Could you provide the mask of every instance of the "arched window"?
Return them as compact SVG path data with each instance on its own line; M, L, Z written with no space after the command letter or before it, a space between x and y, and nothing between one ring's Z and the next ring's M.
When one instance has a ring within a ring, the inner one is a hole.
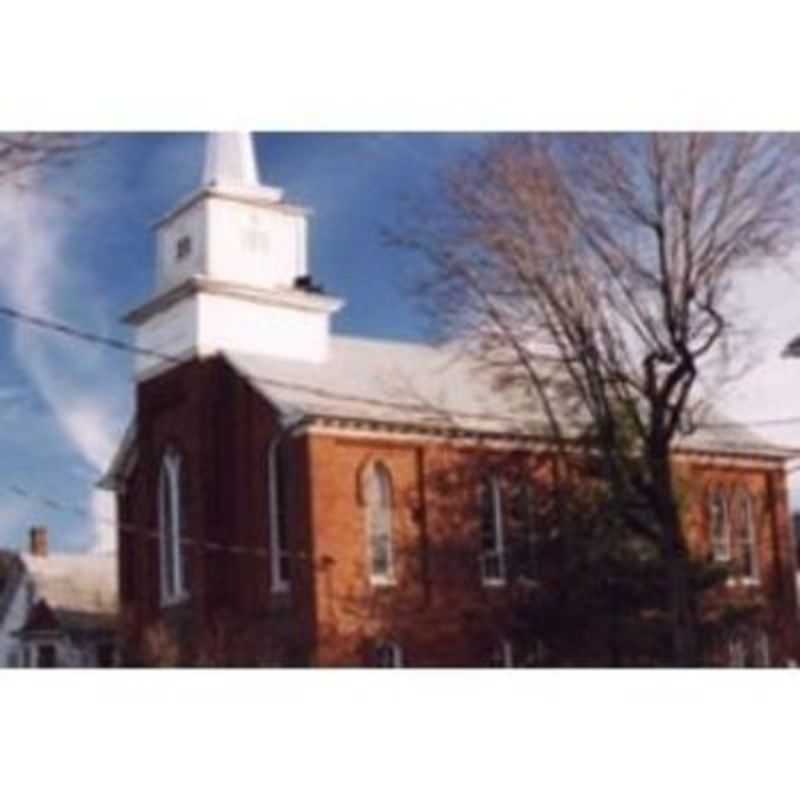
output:
M708 515L712 552L714 560L720 562L728 562L731 557L731 539L729 511L726 496L722 488L717 486L710 489L708 495Z
M390 641L381 641L376 644L373 653L373 662L374 666L382 668L398 668L403 666L402 651L400 647L396 642Z
M481 483L479 490L479 506L481 533L481 553L480 558L481 578L484 585L502 585L505 581L505 568L502 503L499 483L496 477L492 476L484 479Z
M292 558L289 547L290 535L289 527L290 519L290 504L292 500L291 490L293 481L293 476L291 471L292 461L287 442L281 442L280 434L269 447L268 454L268 493L269 519L268 524L269 532L271 567L271 583L273 592L284 592L290 588Z
M162 602L170 603L188 596L188 573L186 561L187 552L182 539L182 528L181 461L179 454L170 448L164 455L160 470L158 500L159 520Z
M512 562L521 570L522 574L530 578L535 576L537 571L537 545L535 523L535 497L534 488L529 482L517 482L511 488L508 500L508 507L506 517L507 540L504 549L513 553Z
M375 583L387 583L392 581L394 577L393 532L393 497L391 477L389 470L382 462L369 464L362 477L363 485L362 490L364 502L368 553L369 573L371 581Z
M757 581L759 577L759 570L756 532L752 496L746 489L740 488L734 496L734 507L733 511L738 573L747 580Z

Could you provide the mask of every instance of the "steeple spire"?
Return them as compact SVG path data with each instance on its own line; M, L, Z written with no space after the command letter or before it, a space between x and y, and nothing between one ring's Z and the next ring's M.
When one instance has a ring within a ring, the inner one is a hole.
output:
M203 180L204 185L215 185L233 187L256 187L260 184L252 137L249 132L217 132L207 134L206 156Z

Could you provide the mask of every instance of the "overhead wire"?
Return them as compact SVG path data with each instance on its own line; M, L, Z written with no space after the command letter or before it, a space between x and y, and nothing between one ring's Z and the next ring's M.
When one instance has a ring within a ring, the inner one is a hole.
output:
M0 315L24 323L100 346L104 346L123 352L151 357L160 361L177 365L185 363L186 359L149 348L141 347L117 338L84 330L68 323L29 313L7 305L0 305ZM301 382L293 382L242 372L244 377L263 385L311 394L326 399L368 405L418 413L422 411L430 413L434 409L427 404L385 400L380 398L344 393ZM800 424L800 415L790 417L747 420L732 422L706 422L700 429L724 429L728 428L780 426ZM507 422L511 418L493 414L486 414L448 409L450 415Z

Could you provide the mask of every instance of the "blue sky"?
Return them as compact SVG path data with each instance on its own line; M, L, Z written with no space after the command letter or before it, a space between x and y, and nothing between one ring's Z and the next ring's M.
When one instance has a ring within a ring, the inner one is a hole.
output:
M151 295L154 276L154 242L150 225L179 199L199 184L203 158L203 134L111 134L70 168L54 174L43 188L15 195L7 186L0 194L0 301L108 335L127 338L130 332L118 321L123 314ZM111 545L113 508L109 494L93 491L92 485L108 462L131 414L133 390L130 356L0 320L0 546L23 546L28 525L47 524L56 549L75 550ZM317 280L348 303L333 322L336 332L376 337L421 339L427 328L404 287L403 274L417 265L412 255L384 246L380 230L401 215L403 197L425 195L437 170L479 142L476 136L448 134L274 134L257 134L256 143L262 181L285 188L287 200L311 207L310 267ZM800 416L800 362L781 361L778 354L786 340L800 331L800 311L794 310L799 280L791 268L748 277L738 291L746 315L759 330L753 337L753 371L721 400L727 410L742 419ZM60 511L9 492L11 485L93 511L93 518ZM800 424L762 431L787 443L800 445Z
M150 225L180 198L200 184L205 136L201 134L109 134L71 167L53 174L44 187L19 195L6 189L0 197L0 261L0 299L13 306L69 321L82 328L127 338L130 332L117 320L151 294L154 276L154 243ZM29 525L48 524L54 548L78 551L95 545L98 534L106 545L111 541L113 511L109 499L91 487L110 457L131 413L133 390L129 356L0 319L0 528L0 545L22 546ZM275 134L255 136L262 181L285 188L287 200L313 208L310 238L310 269L327 290L348 300L334 322L336 332L392 338L423 338L426 327L404 288L403 275L411 256L382 244L381 228L402 214L402 197L426 192L436 170L478 141L469 135L384 134ZM91 509L100 522L9 493L12 485L72 505Z

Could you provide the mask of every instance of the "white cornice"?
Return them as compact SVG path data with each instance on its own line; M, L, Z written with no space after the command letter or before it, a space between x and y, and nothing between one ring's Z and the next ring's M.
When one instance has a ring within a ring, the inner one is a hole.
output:
M269 208L279 213L295 216L311 217L311 210L302 206L281 202L283 192L280 188L267 186L251 187L228 186L215 184L203 186L180 200L175 207L152 223L152 228L158 228L171 220L181 212L205 198L217 198L245 205Z
M155 298L135 308L123 318L123 322L136 325L144 322L187 297L202 293L222 295L268 306L280 306L319 313L334 313L344 306L344 301L338 298L295 289L264 289L247 285L214 280L197 274Z

